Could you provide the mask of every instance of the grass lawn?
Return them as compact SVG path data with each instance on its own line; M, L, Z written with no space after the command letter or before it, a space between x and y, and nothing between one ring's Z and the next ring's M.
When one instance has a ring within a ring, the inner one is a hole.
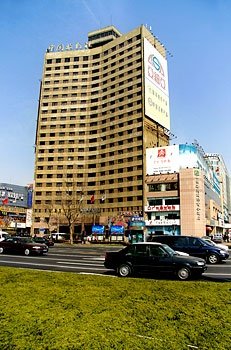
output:
M124 279L107 276L82 275L71 273L49 272L12 268L0 267L0 293L1 297L0 320L0 350L34 350L85 349L89 350L100 349L133 350L137 349L176 350L192 349L209 350L231 350L231 283L226 283L199 281L179 282L181 281L137 278Z

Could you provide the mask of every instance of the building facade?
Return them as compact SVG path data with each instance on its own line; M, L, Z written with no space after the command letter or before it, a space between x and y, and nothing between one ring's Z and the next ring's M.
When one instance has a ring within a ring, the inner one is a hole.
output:
M226 166L222 156L217 153L206 153L206 159L212 169L216 174L218 178L221 185L221 202L223 215L222 219L226 225L229 223L231 218L231 205L230 184L230 177Z
M224 233L225 229L224 218L225 215L222 197L222 184L217 175L207 161L207 159L197 146L185 144L160 147L147 149L147 171L146 182L147 200L144 211L145 211L147 232L148 235L155 234L191 235L201 237L207 235L213 235L217 233Z
M57 221L62 219L62 203L65 193L72 193L75 201L81 203L81 214L77 221L107 224L115 216L119 221L125 216L143 215L145 178L146 174L146 148L168 145L170 125L167 64L165 48L155 36L145 27L141 26L125 34L121 34L113 25L88 34L88 40L83 49L79 44L73 50L73 46L51 45L45 54L39 101L35 147L34 197L33 204L33 229L48 227L49 222L53 221L53 230L57 229Z

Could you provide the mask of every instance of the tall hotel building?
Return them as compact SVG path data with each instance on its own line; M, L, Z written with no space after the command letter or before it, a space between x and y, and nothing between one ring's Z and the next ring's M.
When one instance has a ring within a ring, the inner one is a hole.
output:
M87 210L94 207L99 209L99 222L105 222L118 215L134 215L142 212L145 204L146 148L151 147L168 145L170 124L166 51L160 41L143 25L123 35L113 25L88 33L88 43L81 48L60 45L50 46L45 55L43 74L41 83L36 134L35 175L33 209L34 228L40 222L47 222L49 206L54 205L54 211L61 211L61 196L68 186L80 195L84 194L83 207ZM93 206L89 201L94 197Z

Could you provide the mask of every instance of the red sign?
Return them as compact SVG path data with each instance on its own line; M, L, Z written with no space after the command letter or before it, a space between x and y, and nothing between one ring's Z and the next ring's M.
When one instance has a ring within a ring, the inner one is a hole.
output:
M158 153L157 157L161 158L159 157L163 158L166 157L166 149L158 149Z

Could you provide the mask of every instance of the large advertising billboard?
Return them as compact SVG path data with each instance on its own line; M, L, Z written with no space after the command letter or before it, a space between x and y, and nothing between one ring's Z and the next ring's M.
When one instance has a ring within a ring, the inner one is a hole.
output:
M0 205L7 206L19 207L23 207L26 208L27 206L27 197L28 191L27 187L5 183L0 183Z
M144 38L144 63L145 85L145 114L150 118L154 120L161 125L170 131L169 99L168 78L167 61L156 49L148 40Z
M207 173L206 163L200 155L195 146L190 144L180 144L178 145L174 145L162 147L150 148L146 149L147 163L147 174L150 175L154 174L179 172L180 169L185 168L198 168L202 170Z
M162 147L150 148L146 149L147 169L147 175L150 175L164 173L171 173L178 172L179 170L179 146L177 145L173 145L171 146Z

